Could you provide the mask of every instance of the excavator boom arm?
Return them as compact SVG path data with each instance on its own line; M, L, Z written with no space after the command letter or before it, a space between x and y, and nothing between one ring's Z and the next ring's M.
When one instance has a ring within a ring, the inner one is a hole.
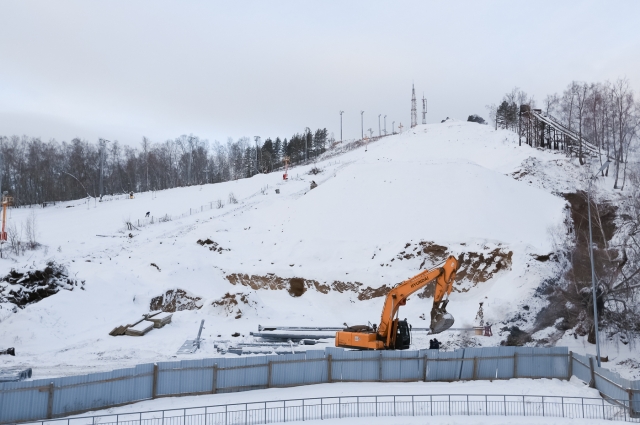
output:
M434 309L438 309L445 295L449 295L452 290L452 286L458 266L458 262L455 257L449 256L445 262L440 266L430 270L426 270L398 285L389 292L385 300L380 322L378 329L378 334L381 339L390 343L392 336L392 325L396 314L400 306L406 304L406 299L411 295L420 290L429 284L435 279L436 283L434 298ZM432 309L432 320L434 313Z

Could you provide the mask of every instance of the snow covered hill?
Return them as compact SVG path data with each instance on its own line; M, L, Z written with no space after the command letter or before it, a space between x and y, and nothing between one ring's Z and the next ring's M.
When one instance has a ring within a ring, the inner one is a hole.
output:
M337 326L379 321L383 290L413 276L421 269L437 265L448 253L465 256L449 309L459 326L473 326L479 302L484 302L484 319L494 325L494 338L470 338L451 331L441 337L450 346L468 344L499 345L501 323L520 313L533 315L545 302L534 294L540 283L554 272L549 262L539 260L554 250L552 234L565 231L566 203L558 192L574 190L580 174L576 166L562 154L519 146L514 133L472 123L449 122L422 126L339 155L330 152L324 160L290 170L291 179L283 182L281 172L231 182L184 188L110 198L101 203L83 200L39 208L11 210L10 223L23 226L34 213L41 248L19 255L9 254L5 245L0 274L42 270L48 261L66 266L69 283L58 292L22 309L9 302L0 303L0 346L15 346L18 356L1 360L34 368L34 377L104 370L144 362L171 359L185 339L195 337L200 319L205 319L204 344L197 357L217 356L214 344L217 340L251 340L249 333L260 325L316 325ZM133 322L153 306L177 306L172 323L143 337L108 336L113 327ZM417 327L426 327L431 301L423 296L413 296L399 314ZM414 338L417 348L428 345L427 335ZM5 283L1 299L18 286ZM310 191L311 180L319 185ZM232 193L237 203L228 202ZM215 208L220 199L224 208Z

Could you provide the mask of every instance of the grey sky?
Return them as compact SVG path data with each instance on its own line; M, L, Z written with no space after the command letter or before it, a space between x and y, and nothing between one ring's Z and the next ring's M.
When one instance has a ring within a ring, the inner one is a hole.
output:
M437 122L447 116L462 119L473 113L488 117L484 105L497 102L503 93L518 85L541 101L546 94L562 91L571 80L599 81L627 76L636 90L640 90L640 1L386 1L118 1L0 1L0 135L23 134L66 141L77 136L93 141L100 137L137 145L144 134L156 142L190 132L212 141L243 136L286 137L305 128L327 127L339 139L339 110L344 110L344 138L360 137L360 110L365 110L365 127L377 130L378 114L386 114L388 131L392 121L410 124L410 94L412 81L420 98L424 92L429 101L428 122Z

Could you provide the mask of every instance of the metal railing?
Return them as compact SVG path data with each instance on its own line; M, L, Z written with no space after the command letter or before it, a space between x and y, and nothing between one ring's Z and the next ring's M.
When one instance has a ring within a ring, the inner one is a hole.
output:
M527 395L434 394L430 395L381 395L311 398L256 402L149 411L143 412L88 416L76 418L48 420L28 423L46 425L252 425L311 420L318 420L361 417L405 416L516 416L557 417L580 419L601 419L639 423L640 418L630 417L628 401L597 398Z

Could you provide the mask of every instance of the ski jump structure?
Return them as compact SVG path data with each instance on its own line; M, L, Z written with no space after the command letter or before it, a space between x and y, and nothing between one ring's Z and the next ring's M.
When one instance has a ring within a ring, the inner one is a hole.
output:
M540 147L555 150L561 150L567 152L571 155L579 155L580 149L580 145L582 145L582 155L599 156L603 154L600 149L572 130L567 127L551 115L543 113L541 109L531 109L529 105L520 105L519 124L518 132L519 136L519 145L522 145L522 141L533 147Z

